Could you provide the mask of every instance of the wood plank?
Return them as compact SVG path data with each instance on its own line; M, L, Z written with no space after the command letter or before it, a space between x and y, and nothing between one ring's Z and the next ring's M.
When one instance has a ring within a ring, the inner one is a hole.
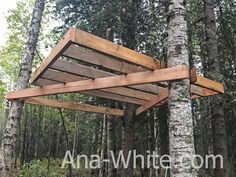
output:
M47 69L54 61L58 59L63 52L68 48L71 43L71 39L74 39L75 33L75 28L70 28L65 35L52 50L48 56L48 57L45 58L43 62L36 70L32 75L31 78L31 82L34 83Z
M131 103L139 105L142 105L146 103L146 100L127 96L127 95L116 94L111 91L94 90L90 90L92 91L84 91L79 93L84 94L91 96L94 96L111 100L115 100L115 101ZM45 80L46 80L47 83L52 83L48 85L51 85L61 83L59 82L53 81L44 79L40 78L36 81L40 83L45 83Z
M131 89L124 87L117 87L113 88L99 89L102 91L111 93L119 95L121 95L129 97L137 98L142 100L146 100L149 101L155 97L155 94L152 94L144 92L137 90Z
M144 92L137 90L124 87L117 87L115 88L101 89L101 91L115 94L124 96L131 97L138 99L145 100L151 100L155 94L152 94ZM86 80L87 78L71 74L55 70L49 69L48 70L45 74L44 72L43 78L56 81L59 83L64 83L76 81ZM76 70L80 70L79 68Z
M204 96L210 96L215 95L220 93L209 89L204 88Z
M78 103L64 102L56 100L43 98L36 97L34 98L28 98L24 101L28 104L38 105L47 106L53 107L66 109L75 110L81 111L88 112L100 113L109 115L122 116L124 115L124 111L122 110L105 107L101 107L87 104Z
M135 98L125 96L121 95L119 95L107 92L104 92L100 90L93 90L91 91L84 91L80 93L84 94L88 94L87 95L99 97L108 99L117 101L121 102L125 103L123 102L132 103L138 105L142 105L148 102L145 100L143 100Z
M139 107L136 111L136 115L138 115L156 105L163 104L168 98L168 89L165 89L161 91L157 96L157 97L143 105ZM191 85L191 88L193 92L197 92L199 94L195 95L197 94L193 94L192 97L192 99L196 99L202 96L197 95L200 94L200 95L205 96L210 96L216 94L218 94L218 92L215 92L211 90L204 88L199 87L194 85Z
M191 90L192 94L198 95L201 96L205 96L204 89L201 87L191 84Z
M72 62L65 61L60 59L58 59L55 63L51 65L51 67L52 69L61 71L76 75L85 77L90 78L92 79L105 77L110 76L115 76L115 74L97 69L92 67L87 66ZM161 88L155 85L151 84L140 84L142 85L129 86L130 88L134 88L134 89L156 94ZM44 78L47 76L43 75Z
M72 44L63 54L63 56L64 56L75 59L76 60L81 61L94 65L98 66L98 67L110 70L121 73L122 74L126 73L126 74L130 73L139 72L145 71L145 69L136 65L130 64L123 61L120 61L115 58L111 56L105 55L99 52L93 50L87 49L87 48Z
M168 89L165 89L161 91L157 96L157 97L152 99L152 100L145 104L141 106L136 109L136 116L142 113L148 109L167 99L168 97Z
M220 83L209 79L201 76L197 76L197 81L193 83L196 85L198 85L212 90L216 91L220 93L224 93L224 85Z
M182 79L186 79L189 78L189 68L185 65L181 65L173 67L170 68L160 69L152 71L141 72L139 73L134 73L123 76L115 76L107 77L103 78L93 79L82 81L71 82L64 84L59 84L41 87L42 88L30 88L16 91L8 92L6 98L9 99L16 99L30 97L41 96L46 95L57 94L77 92L92 90L102 89L107 88L117 87L133 85L147 83L159 82L166 81Z
M101 89L102 91L116 94L121 95L127 96L128 97L132 97L144 100L151 100L155 94L152 94L144 92L137 90L132 89L123 87L119 87L115 88ZM71 74L64 72L56 71L58 70L49 69L48 71L43 74L43 78L56 81L59 83L63 82L64 83L76 81L86 80L87 78ZM78 66L77 70L80 70L80 67Z
M120 45L115 44L109 41L93 35L83 31L76 29L75 43L82 46L87 47L106 54L116 57L124 61L139 65L145 68L153 69L157 69L161 68L162 64L159 60L156 60L149 56L142 54L130 49Z
M38 86L43 86L52 85L59 84L59 82L50 80L44 78L40 78L34 83Z
M88 78L72 74L70 74L66 72L62 72L57 70L51 69L50 68L40 77L43 78L50 80L58 81L59 83L63 83L70 82L79 81L88 79Z

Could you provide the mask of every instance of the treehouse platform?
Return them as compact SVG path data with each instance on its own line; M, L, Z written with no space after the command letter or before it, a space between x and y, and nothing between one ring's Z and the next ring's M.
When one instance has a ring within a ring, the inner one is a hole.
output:
M58 43L53 49L48 56L36 70L31 77L31 88L7 92L6 99L10 100L19 99L24 99L26 103L30 104L41 105L90 112L119 116L124 116L124 110L87 104L61 101L54 99L49 99L44 96L69 93L79 93L121 102L137 104L136 116L151 108L162 104L168 100L168 82L175 80L190 79L191 83L191 91L192 99L209 96L217 94L224 93L224 85L204 77L197 75L196 69L191 69L185 65L176 66L167 68L165 63L161 61L109 41L72 27Z

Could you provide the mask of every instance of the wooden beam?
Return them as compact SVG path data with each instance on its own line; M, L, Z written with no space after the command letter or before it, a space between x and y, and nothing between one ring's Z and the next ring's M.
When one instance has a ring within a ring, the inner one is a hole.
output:
M131 97L143 100L151 100L155 94L152 94L144 92L137 90L124 87L118 87L114 88L100 89L101 91L115 94L124 96ZM57 81L57 83L64 83L76 81L87 80L87 78L71 74L65 72L61 72L56 70L48 69L48 70L45 74L44 72L43 78L51 80ZM77 70L80 70L79 66Z
M151 101L156 95L155 94L151 94L139 91L140 90L133 90L123 87L117 87L115 88L103 89L99 89L103 92L94 91L90 91L84 92L81 93L87 94L92 96L96 96L108 99L124 102L135 103L133 104L143 105L144 101L143 100ZM86 78L79 76L77 76L62 72L49 69L44 75L50 76L49 79L59 80L59 82L58 81L46 80L49 78L44 79L40 78L41 79L37 80L38 84L42 86L49 85L57 84L61 82L62 81L65 83L80 80L85 80ZM191 87L191 92L196 95L204 97L205 96L209 96L213 95L218 94L218 92L192 84ZM106 95L105 91L106 92L108 93ZM137 99L132 99L135 98ZM142 100L137 100L140 99Z
M204 89L201 87L191 84L191 92L196 95L203 96L205 96Z
M92 67L87 66L72 62L65 61L60 59L58 59L55 63L51 65L51 67L52 69L61 71L65 72L82 77L86 77L92 79L100 78L110 76L115 76L115 74L97 69ZM152 84L140 84L142 85L129 86L130 88L134 88L134 89L156 94L159 90L161 88L157 86ZM48 78L49 78L47 72L41 77Z
M86 91L80 92L83 94L104 98L117 101L123 102L134 103L132 104L142 105L146 103L146 101L147 101L154 97L153 96L155 94L149 94L144 92L138 93L141 91L127 89L124 87L115 87L117 88L102 89L98 90ZM58 84L61 83L57 81L53 81L40 78L37 81L42 87L45 82L50 85Z
M71 40L75 38L75 28L70 28L65 35L52 50L48 56L48 57L45 58L43 62L36 70L31 77L31 82L35 82L47 69L51 64L57 60L64 51L68 48L71 43Z
M78 103L64 102L56 100L43 98L36 97L34 98L29 98L25 99L25 102L29 104L47 106L59 108L74 110L82 111L87 112L100 113L109 115L122 116L124 115L124 111L122 110L110 108L105 107L101 107L87 104Z
M82 61L90 64L95 65L101 68L102 69L106 69L118 72L122 74L126 73L126 74L130 73L139 72L145 71L145 69L139 66L122 61L118 60L118 59L111 56L105 55L99 52L80 46L73 44L68 47L68 48L63 54L63 56L68 57L74 59L78 61Z
M204 90L204 96L209 96L218 94L220 93L209 89L203 88Z
M54 94L68 93L85 91L92 90L102 89L116 87L126 86L139 84L148 83L167 81L174 80L185 79L189 78L189 68L185 65L182 65L173 67L169 68L161 69L156 70L137 73L132 73L132 74L107 77L103 78L93 79L81 81L71 82L64 84L60 84L45 86L41 88L32 88L15 91L9 92L6 97L8 99L16 99L30 97L40 96Z
M160 104L165 102L168 98L168 89L164 89L158 94L156 98L155 98L143 105L137 108L136 113L136 115L138 115L151 108L152 107L154 107L156 105L160 105ZM196 99L202 96L209 96L214 95L219 93L208 89L199 87L194 85L191 85L191 91L199 94L194 94L192 95L192 99Z
M50 80L43 78L38 78L40 79L36 79L38 80L34 83L38 86L43 86L52 85L59 84L59 82Z
M136 116L140 114L150 108L167 99L168 97L168 89L165 89L161 91L156 97L157 98L153 98L152 100L136 109Z
M113 43L109 41L93 35L83 31L76 29L76 33L74 42L78 44L79 45L104 53L120 59L127 62L139 65L145 68L154 69L158 69L162 67L161 61L157 60L156 60L151 57L137 52L128 48Z
M121 102L126 102L135 104L140 105L142 105L146 103L147 102L146 100L127 96L130 94L124 95L126 94L116 94L115 92L107 90L108 91L103 91L103 89L98 90L84 91L83 91L79 93L84 94L85 94L89 96L94 96L107 99L113 100ZM46 84L47 83L49 83L49 85L57 84L61 83L59 82L39 78L37 81L38 82L42 85L45 83L45 80L46 80ZM117 89L115 88L109 88L112 89ZM117 88L119 88L118 86ZM122 88L124 88L123 86Z
M216 91L220 93L224 93L224 85L220 83L209 79L201 76L197 76L197 81L193 83L196 85L204 87L210 89L214 91Z
M148 102L145 100L134 98L122 95L113 94L113 93L106 92L99 90L92 90L90 91L84 91L80 93L85 94L87 95L99 97L108 99L118 101L120 102L131 103L138 105L142 105Z

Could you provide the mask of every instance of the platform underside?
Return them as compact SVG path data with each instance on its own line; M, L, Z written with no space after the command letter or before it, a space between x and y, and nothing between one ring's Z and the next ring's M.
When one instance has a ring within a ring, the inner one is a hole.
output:
M137 115L154 106L162 104L168 100L168 82L173 80L190 79L191 83L191 91L193 99L217 94L224 93L224 88L223 84L214 81L201 76L197 76L195 69L191 69L184 65L167 68L165 63L151 57L113 43L75 28L70 28L69 30L34 73L31 79L32 84L36 87L10 92L7 95L7 99L25 99L26 103L51 106L55 107L114 115L121 116L125 113L123 110L79 103L64 102L56 100L51 100L47 98L42 98L39 96L44 96L69 93L79 93L125 103L132 103L139 106L135 113Z

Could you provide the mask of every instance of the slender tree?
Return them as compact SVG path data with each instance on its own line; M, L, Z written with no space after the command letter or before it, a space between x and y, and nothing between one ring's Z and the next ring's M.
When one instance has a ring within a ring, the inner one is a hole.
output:
M123 121L123 141L122 148L124 155L125 159L129 159L128 167L122 169L122 173L121 177L133 177L133 157L130 151L132 151L134 148L134 130L135 116L135 112L136 106L132 104L127 104L127 107L126 107L124 116Z
M20 72L16 84L16 90L23 89L27 87L29 82L30 75L32 70L32 63L38 39L38 34L39 34L42 15L44 8L45 1L43 0L36 0L31 22L28 33L28 37L26 45L22 59L20 68ZM21 116L24 103L22 100L16 100L12 101L11 106L9 113L8 120L5 130L2 145L0 157L0 172L1 176L8 177L10 174L14 149L16 145L17 139L17 134L19 121Z
M171 177L191 177L195 176L194 168L184 168L185 165L191 166L192 161L192 157L195 153L194 144L193 127L191 107L190 87L190 83L189 79L182 79L184 80L174 81L170 82L169 87L169 110L170 114L169 119L169 139L170 155L172 159ZM168 67L184 64L189 66L189 57L187 33L186 10L186 0L171 0L169 4L168 15L168 32L167 53ZM184 165L179 162L184 162Z
M229 177L229 164L228 160L227 141L225 126L224 113L224 105L223 107L224 101L222 95L217 95L210 98L211 99L210 103L211 113L211 119L213 138L213 150L215 155L219 155L219 154L223 156L223 169L219 161L217 161L216 169L214 169L214 177ZM206 74L209 78L214 79L220 82L223 82L223 77L220 70L219 54L218 49L217 32L216 34L217 29L216 25L215 12L214 10L216 2L215 0L204 0L205 23L206 27L206 43L207 57Z
M115 117L108 117L108 126L107 124L108 128L107 142L108 154L108 159L112 162L112 156L110 151L112 151L115 155L116 153L116 134L115 136L116 128L116 121ZM117 175L117 169L115 169L113 164L114 163L109 163L108 166L108 177L116 177Z

